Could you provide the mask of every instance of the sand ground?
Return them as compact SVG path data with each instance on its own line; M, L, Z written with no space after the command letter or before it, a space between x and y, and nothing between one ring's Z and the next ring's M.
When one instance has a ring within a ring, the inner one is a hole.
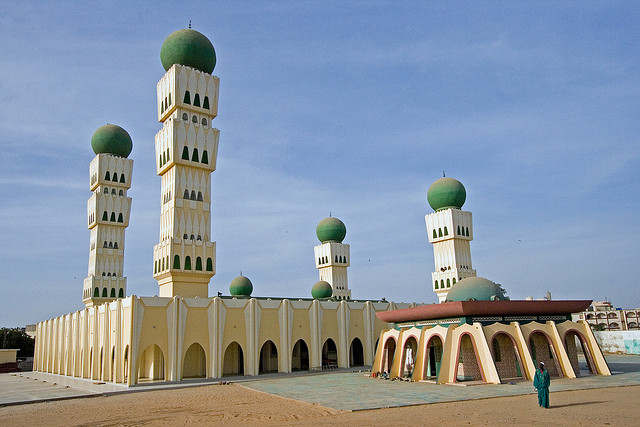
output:
M0 426L103 426L240 424L247 425L420 425L445 423L449 425L546 425L554 426L581 425L634 425L640 415L640 386L616 387L600 389L554 392L550 396L551 408L547 410L538 407L536 395L529 395L362 411L341 411L260 392L233 384L229 385L212 385L174 390L159 390L12 406L0 408Z

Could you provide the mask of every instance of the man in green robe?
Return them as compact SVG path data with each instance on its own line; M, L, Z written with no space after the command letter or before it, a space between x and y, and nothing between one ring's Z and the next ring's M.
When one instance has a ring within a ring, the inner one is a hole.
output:
M549 373L545 368L544 362L540 362L539 366L534 377L534 381L533 386L537 389L538 397L538 402L540 407L549 408L549 395L550 377Z

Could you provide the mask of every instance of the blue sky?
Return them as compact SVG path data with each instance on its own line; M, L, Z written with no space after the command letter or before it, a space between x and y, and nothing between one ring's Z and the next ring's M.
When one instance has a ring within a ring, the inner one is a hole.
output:
M151 252L159 234L160 180L155 171L153 135L161 128L156 115L156 84L164 72L158 55L165 36L189 24L209 37L217 50L220 85L219 115L213 123L221 131L217 171L212 174L212 235L217 244L217 272L209 286L209 294L228 293L229 282L241 272L253 280L254 295L307 297L318 276L313 257L316 223L331 213L345 222L351 251L349 282L353 297L436 303L430 283L434 252L427 240L424 216L430 212L425 191L444 171L467 187L466 209L474 212L473 264L479 275L503 284L511 298L542 297L548 290L557 299L610 299L618 307L640 307L638 222L640 154L640 5L626 2L205 2L7 2L0 17L0 135L0 252L1 278L0 326L20 326L81 309L82 280L87 274L89 235L86 225L91 134L107 121L124 127L133 137L132 216L126 234L125 267L129 294L156 295Z

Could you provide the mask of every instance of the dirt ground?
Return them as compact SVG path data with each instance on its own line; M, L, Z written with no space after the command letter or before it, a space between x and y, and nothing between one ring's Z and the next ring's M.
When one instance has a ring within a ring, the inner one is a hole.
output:
M424 425L428 424L467 425L544 425L555 426L578 425L634 425L640 413L640 386L558 392L550 393L551 408L547 410L538 407L535 395L520 396L352 412L337 410L254 391L237 385L211 385L191 388L151 391L4 407L0 408L0 426L69 426L208 425L214 424L273 425Z

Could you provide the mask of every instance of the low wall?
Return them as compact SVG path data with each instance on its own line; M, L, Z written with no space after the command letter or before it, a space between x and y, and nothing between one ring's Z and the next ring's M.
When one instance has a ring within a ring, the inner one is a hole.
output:
M608 353L637 354L640 354L640 331L594 331L595 337L603 352Z

